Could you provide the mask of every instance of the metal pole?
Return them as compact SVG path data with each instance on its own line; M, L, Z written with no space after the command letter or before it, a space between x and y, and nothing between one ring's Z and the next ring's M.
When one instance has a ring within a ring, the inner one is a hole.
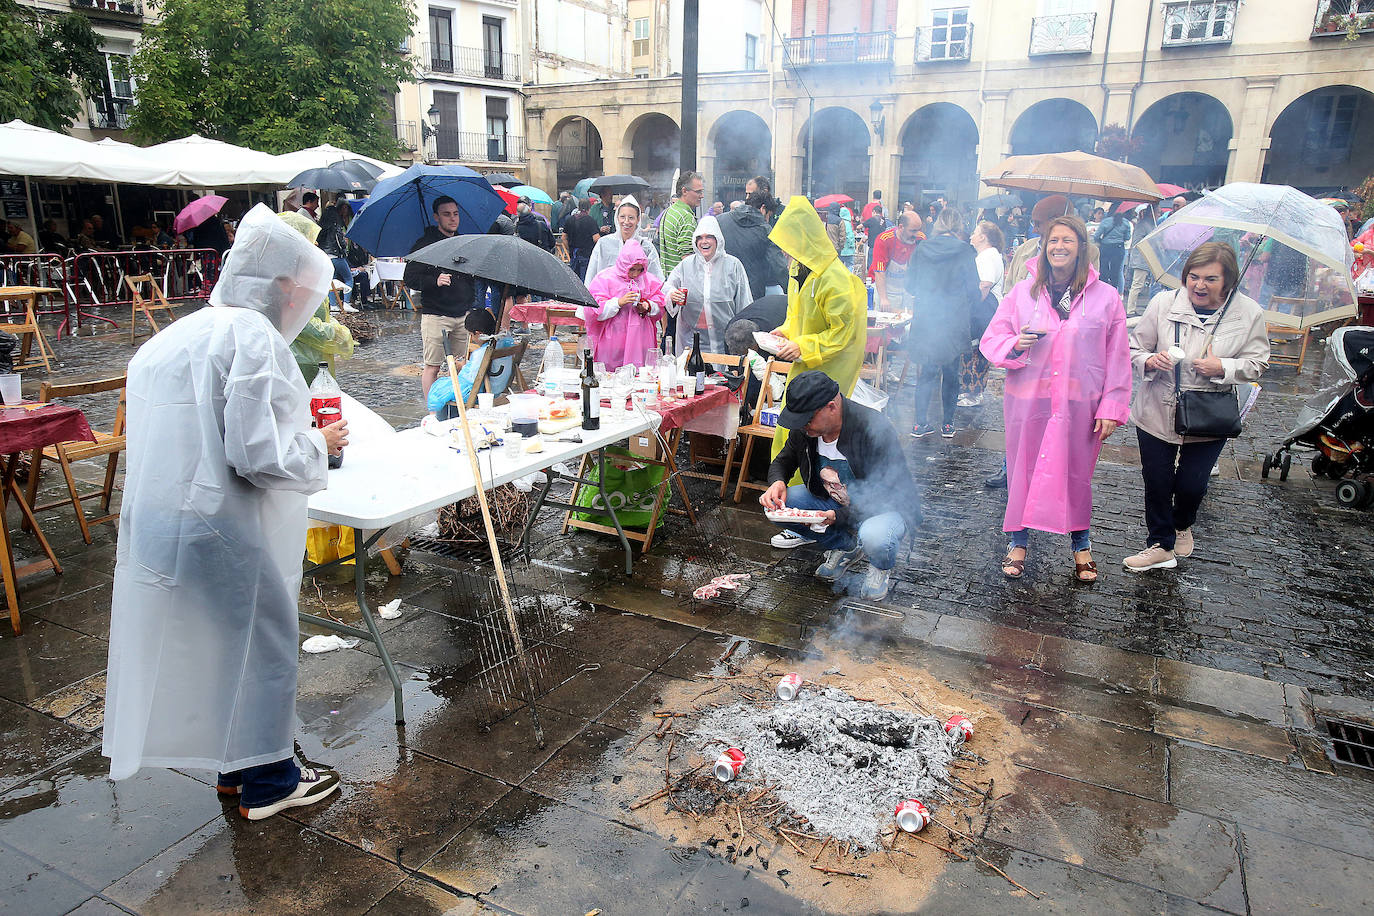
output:
M680 172L695 171L697 154L698 90L698 46L699 0L685 0L683 10L683 30L681 94Z
M815 99L811 97L809 103L807 147L806 166L807 170L806 197L814 200L814 189L815 167L814 159L815 109Z

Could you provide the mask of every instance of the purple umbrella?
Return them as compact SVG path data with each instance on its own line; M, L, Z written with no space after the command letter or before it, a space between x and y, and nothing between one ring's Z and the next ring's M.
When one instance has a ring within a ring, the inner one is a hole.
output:
M174 231L179 234L187 231L202 224L212 216L217 214L228 201L225 197L213 194L208 194L193 200L176 215L174 222Z

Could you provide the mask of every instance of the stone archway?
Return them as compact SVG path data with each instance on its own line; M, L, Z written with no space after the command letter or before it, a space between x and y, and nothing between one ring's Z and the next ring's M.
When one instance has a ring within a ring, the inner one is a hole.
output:
M1353 189L1374 172L1374 95L1365 89L1348 85L1334 85L1311 91L1292 102L1279 115L1269 133L1270 141L1261 180L1267 183L1288 184L1303 190L1319 193L1341 188Z
M733 200L743 200L745 183L759 174L772 179L771 150L771 131L763 119L753 112L744 110L735 110L722 115L713 125L708 135L708 140L714 159L712 186L708 191L708 200L720 200L728 206Z
M898 183L898 198L921 206L941 196L951 202L977 199L978 194L977 149L979 139L977 125L966 111L954 103L940 102L923 106L911 116L902 132L900 140L902 151Z
M1094 150L1098 134L1098 127L1094 116L1084 105L1071 99L1055 98L1037 102L1021 114L1014 123L1010 137L1011 155L1032 155L1076 150L1090 152Z
M1223 104L1211 95L1195 92L1182 92L1167 96L1150 106L1132 128L1132 136L1139 144L1139 149L1128 158L1130 162L1141 167L1157 182L1175 184L1196 189L1217 187L1225 182L1229 155L1229 144L1233 134L1232 118Z
M638 118L627 128L625 147L631 151L631 170L633 174L648 181L650 185L649 197L671 197L673 172L677 169L680 158L680 130L678 124L671 118L660 113L649 113Z
M557 190L570 190L581 179L603 174L603 152L600 132L592 122L581 116L572 116L560 120L550 133L550 146L557 151Z
M848 108L831 107L818 110L801 131L799 150L802 158L801 193L816 197L838 192L846 194L858 201L867 200L870 170L869 146L871 142L869 127L862 117ZM814 127L814 140L810 135Z

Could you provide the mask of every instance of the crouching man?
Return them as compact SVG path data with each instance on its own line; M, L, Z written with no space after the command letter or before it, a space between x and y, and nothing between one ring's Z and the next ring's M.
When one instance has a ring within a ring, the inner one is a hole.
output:
M780 525L814 541L827 552L815 575L826 582L835 582L866 556L870 564L857 594L867 600L882 600L889 593L891 573L902 539L922 521L918 495L896 430L882 414L842 396L838 383L818 369L798 374L789 384L778 423L793 432L769 467L769 487L759 499L765 509L789 508L824 512L829 527L820 535L801 523ZM802 483L788 487L786 482L798 472Z

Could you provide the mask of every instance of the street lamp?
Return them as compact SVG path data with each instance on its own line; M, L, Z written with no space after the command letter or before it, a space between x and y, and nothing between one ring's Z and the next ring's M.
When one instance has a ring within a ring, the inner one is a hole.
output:
M436 156L428 156L428 143L431 138L436 138L441 122L441 113L436 104L432 102L426 113L428 121L421 119L422 142L426 148L426 158L437 158L437 138L436 140Z
M881 101L875 99L870 106L870 122L877 138L880 143L884 140L884 135L885 119L883 113L883 105Z

